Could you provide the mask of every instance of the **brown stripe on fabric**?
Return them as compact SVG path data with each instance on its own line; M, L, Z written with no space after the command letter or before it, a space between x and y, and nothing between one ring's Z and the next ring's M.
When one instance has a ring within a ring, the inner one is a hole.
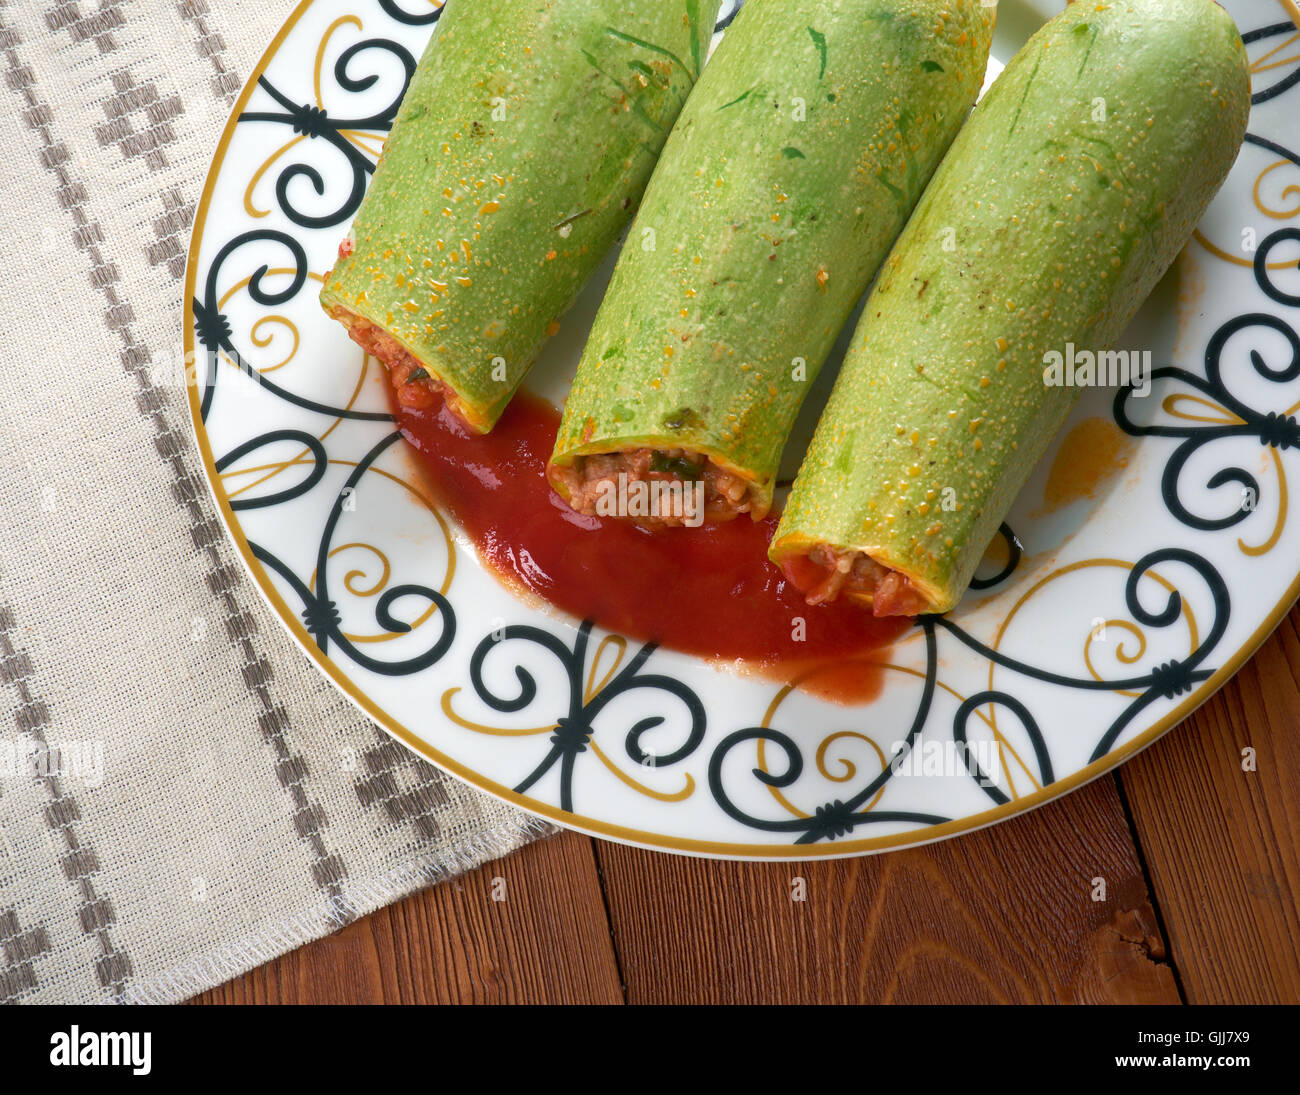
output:
M170 121L185 111L178 95L163 99L153 82L138 83L128 65L113 70L109 75L115 92L102 103L106 121L93 129L100 146L116 144L126 159L143 156L151 169L158 170L168 165L163 149L178 139ZM61 0L46 13L46 24L52 32L66 32L74 44L93 39L102 55L115 52L118 46L110 31L124 27L125 21L120 10L121 0L104 0L95 11L84 13L76 0Z
M38 984L34 961L52 949L46 929L40 925L27 929L22 928L15 908L11 906L0 909L0 956L4 964L0 967L0 1004L15 1003L25 994L36 988Z
M200 56L208 60L214 72L210 82L214 94L231 105L243 83L239 75L231 70L225 56L226 44L220 33L210 28L206 18L210 10L206 0L183 0L176 6L182 17L192 25L196 34L196 48Z
M150 82L138 83L128 67L119 67L109 74L115 93L102 103L107 121L93 129L100 146L116 145L126 160L143 156L150 169L157 171L169 165L163 149L177 140L177 135L171 124L173 119L185 112L179 96L161 97L156 85Z
M180 186L172 186L162 193L163 211L152 223L155 241L146 247L146 257L152 266L165 264L175 281L183 281L189 238L197 202L185 198ZM206 19L209 9L206 0L181 0L176 10L192 27L196 36L196 48L200 56L208 60L215 72L210 82L214 96L227 106L220 113L220 121L224 123L227 110L234 102L242 83L240 76L229 67L225 55L225 42L221 35L209 27Z
M183 279L187 255L187 243L195 212L195 202L186 201L179 185L167 189L162 195L164 212L152 222L155 242L146 246L146 257L152 266L165 265L176 281Z
M61 0L45 14L47 26L52 30L67 29L73 42L93 41L102 55L117 50L117 44L112 34L113 30L120 29L125 22L120 9L125 0L100 0L90 12L84 15L77 0Z
M85 183L71 176L68 148L52 134L53 109L37 95L33 71L17 55L22 36L0 16L0 33L7 86L25 101L24 119L41 141L40 164L56 179L58 199L73 221L73 242L88 256L90 284L105 298L104 323L121 341L120 361L124 370L137 384L137 407L153 428L156 452L172 473L172 496L189 518L192 543L209 561L208 586L223 611L224 630L233 649L242 657L242 674L247 689L259 705L258 729L275 754L277 770L293 805L293 822L310 853L310 871L317 885L332 898L341 897L346 868L341 856L327 848L322 831L329 822L323 808L312 800L305 785L309 771L307 760L294 752L288 743L289 716L272 694L273 669L253 644L259 632L254 618L239 601L243 588L230 564L220 522L206 500L206 490L191 464L190 440L167 416L167 393L150 378L151 351L135 337L132 306L117 295L122 280L116 267L105 259L99 245L105 238L101 226L90 216ZM75 10L76 4L60 3L54 12ZM7 9L9 0L0 0L0 11Z
M364 807L381 809L393 823L409 823L420 838L433 841L440 834L438 811L450 802L444 783L449 777L366 721L363 726L376 736L376 744L361 755L361 770L353 781L359 801ZM210 9L207 0L180 0L178 11L196 28L198 53L210 61L214 70L213 89L231 104L243 81L231 72L224 58L225 41L209 22ZM194 203L184 204L177 189L164 195L167 212L153 224L157 243L149 248L148 257L155 266L165 261L177 278L183 275L185 259L183 228L187 233L194 216ZM398 773L404 773L406 778L399 784Z
M448 778L431 764L417 757L409 750L387 735L377 731L377 743L361 755L364 770L355 781L357 797L363 806L382 808L393 823L409 822L421 838L432 841L440 834L438 811L450 802L443 782ZM403 787L398 780L399 770L415 781L414 785Z
M32 739L38 748L32 775L42 781L50 796L43 814L45 824L64 850L53 844L63 875L82 898L77 914L83 934L99 943L100 955L94 963L99 984L119 996L132 969L130 958L113 940L110 928L116 923L111 902L98 894L93 880L101 866L92 848L82 842L76 827L82 816L77 801L57 772L58 765L49 763L50 747L46 732L51 717L47 706L34 695L30 682L34 667L28 653L16 645L16 621L11 607L0 603L0 680L9 685L18 698L14 719L19 731ZM50 948L44 928L20 933L15 913L10 920L0 919L0 939L5 959L5 974L0 979L0 1000L11 987L16 993L35 987L35 971L29 959Z

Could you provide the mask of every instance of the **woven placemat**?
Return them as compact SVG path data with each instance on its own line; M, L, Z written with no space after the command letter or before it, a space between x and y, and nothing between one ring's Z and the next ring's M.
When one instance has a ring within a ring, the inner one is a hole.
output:
M318 674L265 607L225 535L200 472L183 387L154 379L180 354L182 282L193 212L213 148L243 80L293 6L289 0L0 0L0 232L7 264L0 282L0 454L0 704L15 713L0 735L0 1001L175 1001L195 994L422 886L510 851L549 827L447 777L388 738Z

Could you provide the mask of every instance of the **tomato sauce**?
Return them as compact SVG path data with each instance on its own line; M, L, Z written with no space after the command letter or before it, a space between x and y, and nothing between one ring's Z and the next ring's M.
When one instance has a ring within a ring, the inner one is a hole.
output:
M434 497L456 518L483 558L510 584L531 592L565 612L625 635L716 661L739 662L768 678L790 681L806 679L812 692L840 702L865 702L878 691L880 651L911 625L906 618L879 619L845 601L812 607L765 554L778 518L649 531L624 521L577 514L550 487L544 474L560 419L550 402L520 391L491 433L479 436L442 405L425 409L395 408L399 426L416 451Z

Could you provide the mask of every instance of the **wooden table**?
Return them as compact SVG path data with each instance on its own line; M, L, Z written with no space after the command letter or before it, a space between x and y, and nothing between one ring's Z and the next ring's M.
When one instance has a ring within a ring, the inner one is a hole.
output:
M202 1002L1141 1002L1300 1003L1300 607L1232 681L1192 717L1121 769L1026 816L950 841L874 857L800 863L724 863L646 852L566 832L385 909L197 998Z

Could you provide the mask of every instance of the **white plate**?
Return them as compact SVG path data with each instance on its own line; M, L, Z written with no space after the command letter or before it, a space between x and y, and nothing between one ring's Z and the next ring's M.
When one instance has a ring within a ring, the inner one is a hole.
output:
M304 0L269 46L220 140L197 214L188 268L185 334L198 373L190 394L197 440L222 515L256 582L311 658L359 705L402 741L443 768L528 810L589 833L667 850L718 856L784 858L856 854L948 837L1028 810L1102 773L1150 743L1216 690L1262 642L1299 593L1300 523L1290 513L1287 478L1300 448L1300 342L1292 328L1300 311L1300 161L1295 150L1300 45L1282 4L1231 1L1253 58L1254 103L1247 146L1198 233L1120 344L1152 351L1159 381L1148 399L1089 392L1007 518L1025 551L1005 574L991 567L951 617L922 620L885 654L884 686L873 703L852 709L630 640L525 604L498 582L418 487L411 455L389 418L382 370L321 313L316 291L361 196L386 128L439 11L426 0ZM607 263L532 374L530 388L560 400L612 264ZM1052 510L1058 452L1113 444L1127 464L1090 493ZM1045 5L1003 0L993 57L1000 66L1042 20ZM631 728L654 715L662 721L638 735Z

